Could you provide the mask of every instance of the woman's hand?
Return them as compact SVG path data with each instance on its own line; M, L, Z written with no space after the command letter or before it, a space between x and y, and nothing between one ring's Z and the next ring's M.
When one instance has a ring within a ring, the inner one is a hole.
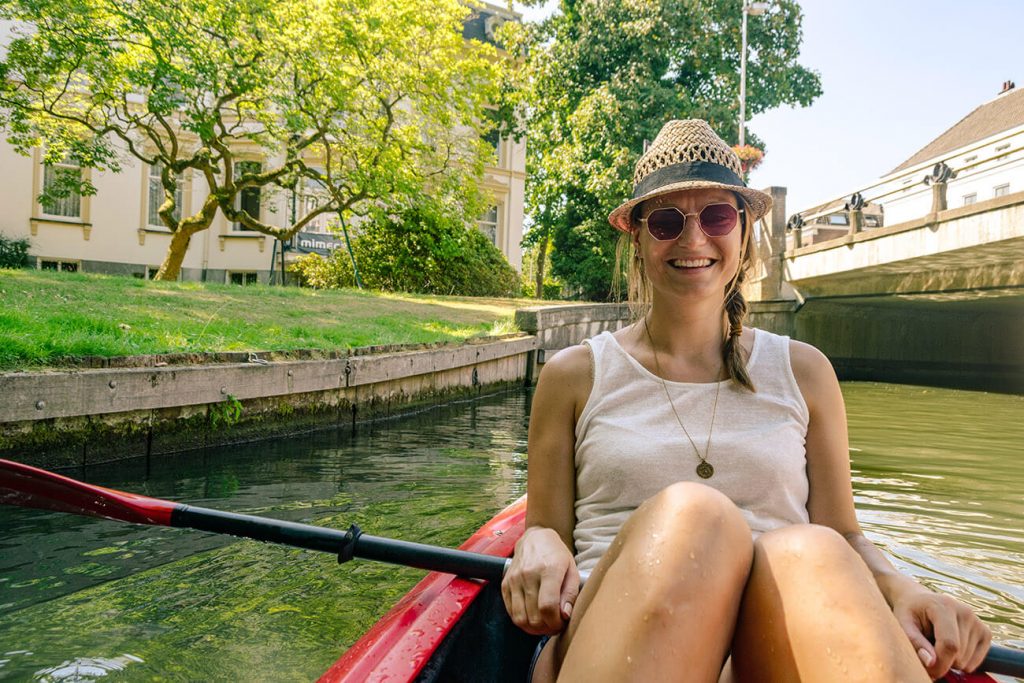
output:
M893 612L913 645L932 680L937 680L946 674L951 667L971 673L980 665L988 651L991 640L991 631L973 612L970 607L951 597L934 593L917 584L909 585L892 600Z
M572 608L579 591L579 575L573 556L557 533L551 528L535 527L527 530L517 543L512 563L503 580L501 588L505 606L512 620L519 628L532 635L553 635L561 632L565 627L572 613Z

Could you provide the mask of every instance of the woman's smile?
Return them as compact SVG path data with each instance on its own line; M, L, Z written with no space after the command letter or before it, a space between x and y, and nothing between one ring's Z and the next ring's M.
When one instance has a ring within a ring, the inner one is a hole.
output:
M716 259L705 257L696 258L692 257L688 258L677 258L671 259L667 262L673 269L685 272L700 272L708 270L718 262Z

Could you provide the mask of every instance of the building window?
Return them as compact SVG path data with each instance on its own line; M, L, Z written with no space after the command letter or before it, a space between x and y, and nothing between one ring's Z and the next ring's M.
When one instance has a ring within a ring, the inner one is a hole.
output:
M46 193L56 188L68 189L68 185L73 185L81 180L81 169L76 165L65 161L54 164L44 164L43 192ZM41 205L44 214L69 218L81 218L81 196L76 186L65 197L49 200Z
M497 232L499 217L499 206L493 205L478 219L477 224L478 228L484 233L493 244L497 245Z
M967 206L975 204L977 200L977 193L971 193L963 196L963 205Z
M503 162L502 153L502 139L499 134L497 118L498 114L496 110L485 109L485 117L492 126L483 136L483 138L490 148L494 150L496 166L501 167Z
M163 164L159 162L149 167L148 190L148 214L147 225L153 227L167 228L158 213L158 211L164 200L164 190L161 179ZM182 211L183 193L183 179L179 176L176 180L174 220L180 220Z
M834 213L826 216L822 216L814 220L816 224L843 226L849 225L849 219L846 213Z
M234 209L247 212L255 220L260 220L261 214L261 187L248 187L241 190L236 196ZM263 166L257 161L241 161L235 163L235 181L242 175L261 172ZM235 221L232 225L232 231L239 231L248 230L240 223Z
M247 272L233 271L228 273L228 283L236 285L252 285L258 283L258 274L255 272Z
M45 270L65 272L78 272L80 267L80 262L54 259L47 259L39 258L37 262L39 270Z
M321 183L316 180L307 177L304 181L301 192L298 196L293 195L296 214L292 216L292 222L302 219L329 201L329 197ZM319 214L303 227L303 232L314 233L330 234L332 224L338 221L336 212L329 211ZM313 168L315 172L321 175L326 175L323 168Z
M1009 193L1009 183L1000 185L994 187L994 192L993 196L998 198L1005 196Z

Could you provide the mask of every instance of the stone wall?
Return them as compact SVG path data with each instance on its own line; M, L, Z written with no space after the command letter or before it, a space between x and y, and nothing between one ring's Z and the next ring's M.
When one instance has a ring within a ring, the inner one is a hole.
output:
M460 397L476 395L523 384L536 344L535 337L518 337L368 355L353 354L334 359L271 361L254 358L253 362L168 365L155 362L151 366L0 374L0 397L3 419L0 423L0 457L54 467L73 466L132 457L159 455L193 448L239 442L384 417Z

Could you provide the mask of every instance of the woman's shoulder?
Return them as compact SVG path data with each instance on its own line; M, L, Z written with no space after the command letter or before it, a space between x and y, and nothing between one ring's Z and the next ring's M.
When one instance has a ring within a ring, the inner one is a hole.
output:
M587 344L578 344L558 351L548 359L542 368L538 383L538 388L553 389L560 393L569 392L584 399L588 396L592 385L593 371L593 358L591 350Z
M548 359L544 366L544 371L549 371L549 375L557 375L562 378L574 376L581 373L589 377L592 360L592 352L588 343L581 343L558 351Z
M793 373L801 392L809 406L813 406L822 396L832 396L838 386L838 380L832 365L824 353L812 345L798 340L790 339L789 344L790 360Z
M543 397L545 405L549 398L556 401L551 405L553 410L557 411L559 407L572 408L573 419L577 421L593 387L593 362L590 348L585 343L559 350L544 364L538 380L536 397Z

